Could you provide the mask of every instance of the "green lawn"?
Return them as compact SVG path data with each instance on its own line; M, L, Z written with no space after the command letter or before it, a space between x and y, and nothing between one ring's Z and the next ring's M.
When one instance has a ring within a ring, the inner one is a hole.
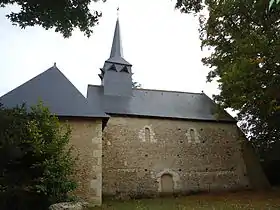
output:
M141 200L119 201L105 201L102 207L96 207L89 210L174 210L172 209L179 210L224 210L243 209L249 210L254 209L258 210L273 209L280 209L280 191L274 192L268 192L262 193L250 192L246 192L230 193L225 194L197 195L175 198L168 198L146 199Z

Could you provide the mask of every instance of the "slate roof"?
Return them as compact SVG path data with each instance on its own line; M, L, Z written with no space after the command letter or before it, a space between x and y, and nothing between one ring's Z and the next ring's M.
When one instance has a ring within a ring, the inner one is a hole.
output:
M28 106L35 105L41 100L50 110L54 114L59 116L78 117L88 117L109 118L105 113L110 114L127 115L149 117L157 117L182 119L220 121L235 122L237 121L225 111L216 118L216 105L208 96L203 93L192 93L169 91L138 89L133 89L131 94L132 83L131 74L131 64L126 61L123 57L119 24L119 20L117 19L110 57L105 63L100 75L103 86L88 85L87 100L55 65L49 69L8 93L0 98L0 103L7 107L12 107L24 103ZM124 74L117 76L111 72L110 77L103 81L106 71L112 71ZM129 87L129 94L119 94L122 93L127 93ZM128 78L126 74L130 74Z
M88 85L87 97L90 103L93 103L99 100L103 111L109 114L130 115L150 117L155 117L174 118L181 119L204 120L217 121L217 119L215 115L216 107L215 103L204 93L192 93L169 91L152 90L142 89L133 89L133 97L127 97L104 95L103 86ZM225 111L225 112L220 115L218 121L237 122L236 120Z
M91 107L87 100L67 78L63 74L57 67L53 66L47 70L1 97L0 98L0 102L6 107L11 108L24 103L29 107L36 104L41 100L44 105L48 106L51 112L52 113L58 116L77 117L89 117L106 118L108 117L100 108L98 103L91 103Z

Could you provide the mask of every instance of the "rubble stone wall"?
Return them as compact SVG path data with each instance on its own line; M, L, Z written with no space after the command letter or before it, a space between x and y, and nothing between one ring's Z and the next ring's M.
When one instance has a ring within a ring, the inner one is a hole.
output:
M173 186L169 189L170 193L188 193L194 191L204 191L233 190L237 189L250 188L246 167L243 159L242 148L242 142L246 140L240 137L237 126L233 123L226 123L194 121L163 119L120 117L111 117L103 133L103 194L106 196L114 196L123 195L132 197L137 196L150 196L168 191L162 178L166 174L170 175L173 180Z

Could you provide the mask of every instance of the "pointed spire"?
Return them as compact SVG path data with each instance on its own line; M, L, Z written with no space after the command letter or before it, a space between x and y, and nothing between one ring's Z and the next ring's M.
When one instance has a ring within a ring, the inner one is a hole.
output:
M113 41L111 51L110 58L115 57L123 57L122 45L121 40L120 29L119 22L119 18L117 18L115 29Z
M123 57L122 43L121 38L119 22L119 18L117 18L114 34L114 35L111 51L110 58L115 57Z
M122 64L127 65L131 65L130 63L126 61L123 57L123 53L121 37L120 30L119 18L118 17L116 23L115 27L114 36L111 50L110 57L107 61L109 62Z

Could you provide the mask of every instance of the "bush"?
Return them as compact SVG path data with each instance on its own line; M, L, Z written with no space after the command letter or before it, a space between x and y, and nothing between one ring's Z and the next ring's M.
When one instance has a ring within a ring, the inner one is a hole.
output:
M39 104L28 110L25 105L11 109L7 109L0 105L0 201L0 209L7 209L11 210L22 209L46 209L50 204L67 200L69 192L76 188L76 184L72 178L73 177L75 160L71 154L72 149L68 145L71 131L69 126L64 126L60 125L58 118L51 115L48 109Z

